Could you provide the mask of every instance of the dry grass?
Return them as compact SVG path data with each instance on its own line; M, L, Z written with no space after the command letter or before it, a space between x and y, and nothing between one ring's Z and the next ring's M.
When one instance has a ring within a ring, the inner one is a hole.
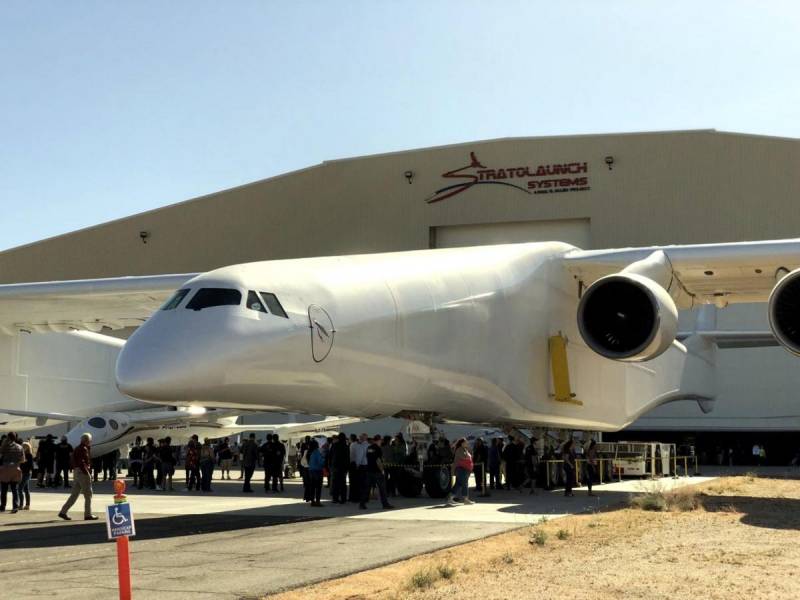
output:
M800 580L797 576L800 562L800 480L735 477L663 495L669 509L659 513L629 508L559 519L414 558L391 565L282 594L279 600L297 600L318 597L328 600L387 600L446 599L458 597L525 599L535 596L593 600L678 600L702 598L712 600L765 600L773 598L800 598ZM442 575L441 566L453 569L449 577ZM410 583L417 573L417 584Z
M642 510L660 512L664 511L683 512L693 511L701 507L699 496L701 492L694 486L684 487L665 491L660 485L652 484L643 494L633 496L630 501L630 506Z

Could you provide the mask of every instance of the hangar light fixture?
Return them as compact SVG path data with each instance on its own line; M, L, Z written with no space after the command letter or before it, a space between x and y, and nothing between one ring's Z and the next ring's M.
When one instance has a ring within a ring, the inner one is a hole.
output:
M414 176L414 172L410 170L406 170L404 174L409 184L411 184Z
M615 162L614 157L609 155L605 157L605 162L607 165L609 170L612 170L612 167L614 163Z
M142 242L142 243L146 244L150 236L150 232L148 231L144 231L144 230L139 232L139 236Z

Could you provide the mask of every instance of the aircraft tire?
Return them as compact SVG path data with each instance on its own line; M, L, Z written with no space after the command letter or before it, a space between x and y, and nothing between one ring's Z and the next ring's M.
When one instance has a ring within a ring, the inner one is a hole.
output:
M425 489L429 497L434 498L445 498L452 488L452 474L450 466L425 467L424 472L424 481Z
M397 482L397 489L401 496L411 498L417 497L421 494L423 487L423 483L422 478L416 476L405 469L402 469L397 472L398 481Z

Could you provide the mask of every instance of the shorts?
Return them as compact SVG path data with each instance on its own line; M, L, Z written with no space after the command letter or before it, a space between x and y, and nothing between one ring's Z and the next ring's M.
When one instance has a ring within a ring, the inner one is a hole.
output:
M221 462L221 468L225 470L230 470L232 463L232 459L222 459Z

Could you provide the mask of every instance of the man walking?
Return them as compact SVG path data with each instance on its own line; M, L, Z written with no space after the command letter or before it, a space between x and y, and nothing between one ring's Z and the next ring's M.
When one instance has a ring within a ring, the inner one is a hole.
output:
M83 494L85 503L84 510L84 520L98 520L97 516L92 514L91 509L92 488L91 475L91 454L90 450L92 437L90 433L84 433L81 437L80 443L72 453L73 483L71 493L58 515L62 520L71 520L67 513L76 501L79 495Z

